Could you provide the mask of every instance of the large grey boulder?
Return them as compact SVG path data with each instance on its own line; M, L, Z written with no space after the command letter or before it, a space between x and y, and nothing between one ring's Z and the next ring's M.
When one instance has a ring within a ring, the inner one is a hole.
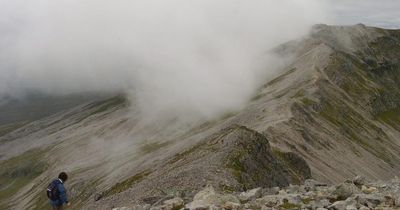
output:
M328 184L320 182L313 179L306 179L304 183L304 187L306 191L314 191L316 187L324 186L328 186L326 185Z
M348 199L340 201L337 201L333 203L333 204L328 207L328 210L346 210L347 208L352 209L355 205L356 207L357 202L352 198L348 198Z
M355 196L355 201L356 199L357 203L363 206L366 206L370 208L374 208L381 204L382 203L384 203L386 199L385 198L382 194L378 193L374 194L359 194Z
M239 199L242 203L247 202L250 200L257 199L255 198L260 198L262 195L262 188L257 188L244 192L240 193L239 198Z
M355 194L357 194L361 193L360 189L355 185L352 183L345 182L337 186L335 190L332 193L333 196L336 197L337 200L344 200Z
M164 205L163 205L165 210L175 210L180 209L184 207L184 202L182 198L176 197L178 198L174 198L169 200L164 201Z
M227 205L240 204L240 200L235 196L230 194L221 194L217 193L211 185L208 185L206 188L198 192L194 197L192 202L188 204L185 205L185 208L193 210L206 209L213 207L213 208L217 208L227 204Z

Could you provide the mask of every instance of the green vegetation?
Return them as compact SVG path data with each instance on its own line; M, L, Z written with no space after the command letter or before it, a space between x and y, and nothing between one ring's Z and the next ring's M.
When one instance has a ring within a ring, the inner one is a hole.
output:
M45 193L38 193L40 194L36 194L36 195L32 200L35 202L28 208L34 210L39 210L48 209L50 207L48 201L49 203L47 196L46 197Z
M164 142L160 143L158 142L155 142L151 143L147 143L141 146L140 149L142 151L147 154L158 150L170 144L170 142Z
M309 204L311 201L315 201L314 200L313 198L301 198L301 199L304 204Z
M236 192L236 188L233 186L226 185L222 183L220 185L220 189L225 193L232 193Z
M176 154L168 163L171 164L176 162L182 159L190 154L194 152L202 147L202 144L198 144L185 151L181 153Z
M104 198L105 197L119 193L124 191L128 189L135 184L139 182L151 174L151 171L143 171L127 179L122 182L118 183L113 186L108 190L103 193Z
M391 165L392 165L392 155L381 144L382 139L387 137L385 133L381 132L381 129L374 124L370 122L349 106L344 103L329 101L325 101L319 105L322 107L319 111L320 116L336 126L340 129L344 136L345 136L350 140L384 161ZM375 141L371 141L366 135L374 132L379 134L381 139L376 139Z
M301 101L304 105L309 106L314 105L312 104L316 104L316 102L308 98L305 97L301 99Z
M99 113L105 112L107 110L111 108L123 105L125 105L127 102L126 98L123 96L120 95L109 99L98 102L93 103L85 107L87 109L95 109L88 114L82 116L76 123L78 123L88 118L89 117Z
M226 162L226 167L232 170L232 174L236 177L236 179L240 184L244 184L243 175L243 173L246 173L246 168L245 170L243 162L246 157L248 153L243 149L244 150L236 151L229 157L227 164Z
M90 107L92 108L96 107L96 110L90 113L90 115L92 115L103 112L111 108L121 105L125 104L127 101L125 97L120 95L109 99L91 104Z
M287 203L282 204L278 207L282 207L280 208L291 210L296 209L300 209L301 207L301 205L290 203L287 202Z
M310 178L311 178L311 171L308 165L305 161L305 160L290 152L284 152L279 150L273 147L272 152L272 153L275 158L280 161L282 165L284 165L285 170L290 174L291 179L291 183L296 184L301 184L305 179Z
M30 150L16 157L0 162L0 167L2 170L0 173L0 209L7 209L6 202L20 190L34 179L44 172L48 167L47 163L42 161L41 158L43 155L43 150Z
M4 125L1 125L0 128L0 137L17 129L27 124L28 123L30 122L28 121L21 121L23 122L12 123Z
M381 121L395 128L400 128L400 108L396 108L394 109L389 110L382 112L381 112L378 114L377 114L376 118Z

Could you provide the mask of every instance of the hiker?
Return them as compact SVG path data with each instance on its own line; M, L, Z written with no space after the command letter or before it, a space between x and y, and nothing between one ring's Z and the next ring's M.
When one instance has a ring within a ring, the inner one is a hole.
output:
M47 189L47 195L49 199L49 201L54 210L62 210L64 205L65 203L68 207L70 204L67 197L66 191L64 186L64 182L69 178L65 172L61 172L58 177L58 179L53 180L49 185Z

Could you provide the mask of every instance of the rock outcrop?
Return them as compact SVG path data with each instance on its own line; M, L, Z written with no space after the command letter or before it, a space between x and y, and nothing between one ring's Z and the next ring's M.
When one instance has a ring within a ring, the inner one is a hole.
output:
M215 192L212 186L208 186L196 194L193 199L185 203L178 197L171 200L165 201L163 205L155 205L151 206L147 204L140 206L114 208L113 210L175 210L179 209L196 210L205 210L209 209L222 210L235 210L254 209L271 210L275 209L280 210L298 210L302 209L307 210L356 210L361 209L365 210L380 209L393 210L400 209L400 180L396 178L390 181L384 182L365 182L363 186L357 187L355 183L350 181L335 185L330 186L324 185L318 185L311 190L305 185L292 185L281 189L275 193L261 193L262 191L267 192L271 192L271 190L258 188L244 192L234 192L227 194ZM376 188L375 192L367 194L361 192L361 187L371 188L372 187ZM346 191L346 193L338 195L338 191ZM240 199L244 195L249 195L244 199ZM307 180L308 183L316 181L313 180Z
M115 205L119 203L131 202L140 203L147 199L146 198L155 196L161 198L166 194L156 189L169 189L171 196L179 194L186 200L191 199L192 194L207 185L213 186L213 188L207 188L195 196L195 200L207 200L207 202L212 202L209 200L221 200L214 190L226 192L240 191L248 189L252 189L260 186L264 188L278 186L287 186L291 183L301 183L306 179L311 177L310 169L305 161L293 153L286 153L272 149L267 139L261 134L255 131L242 126L235 125L218 132L205 139L205 141L190 149L178 154L171 158L165 166L154 170L142 180L129 187L133 188L128 192L109 196L99 200L93 208L102 208L110 204ZM261 189L253 191L250 191L239 196L239 200L247 200L256 197L261 193ZM238 200L226 199L237 204ZM131 194L135 195L133 199L126 194ZM208 197L209 193L214 196ZM191 205L198 205L196 202Z

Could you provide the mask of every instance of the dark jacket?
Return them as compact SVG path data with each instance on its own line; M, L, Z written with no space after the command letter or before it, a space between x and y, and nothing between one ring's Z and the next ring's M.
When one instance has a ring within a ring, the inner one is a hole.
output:
M55 182L57 185L58 190L59 194L59 199L55 200L56 201L50 200L50 204L53 206L60 206L64 204L64 203L68 203L68 199L65 188L61 179L56 179L52 182Z

